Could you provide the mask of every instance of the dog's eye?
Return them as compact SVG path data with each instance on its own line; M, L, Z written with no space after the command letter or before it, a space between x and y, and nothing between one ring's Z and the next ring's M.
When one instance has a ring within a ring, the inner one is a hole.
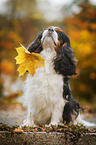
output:
M49 32L53 32L54 30L49 28L48 30Z

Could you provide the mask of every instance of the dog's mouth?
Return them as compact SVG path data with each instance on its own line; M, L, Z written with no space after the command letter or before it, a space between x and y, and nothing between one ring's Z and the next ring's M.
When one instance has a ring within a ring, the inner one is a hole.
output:
M56 43L53 37L52 36L51 34L50 36L51 38L55 46L56 46Z
M46 38L47 40L48 37L51 38L55 46L57 45L52 35L52 33L49 33L43 37L42 42L43 44Z

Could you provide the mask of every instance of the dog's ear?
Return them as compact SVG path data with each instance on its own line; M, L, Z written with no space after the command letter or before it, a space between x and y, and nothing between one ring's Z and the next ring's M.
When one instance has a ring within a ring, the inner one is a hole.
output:
M27 48L28 51L31 52L40 53L42 50L42 42L41 44L42 33L40 34L39 35L33 42L31 42Z
M75 55L73 50L71 46L70 45L70 41L68 37L62 32L59 32L58 36L59 36L58 38L60 42L60 47L57 53L57 55L55 59L54 60L54 68L56 72L63 75L64 76L70 76L78 74L76 72L76 64L77 60L75 59Z

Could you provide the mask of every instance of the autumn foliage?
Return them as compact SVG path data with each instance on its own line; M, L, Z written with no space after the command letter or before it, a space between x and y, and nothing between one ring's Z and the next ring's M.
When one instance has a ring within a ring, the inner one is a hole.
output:
M74 17L69 18L64 21L64 23L66 26L66 30L71 41L71 45L75 52L76 57L78 61L77 70L78 74L76 78L72 79L71 84L72 82L72 89L76 96L79 96L79 98L86 98L86 100L90 101L91 99L91 102L93 97L93 100L96 100L96 88L95 90L96 84L96 20L95 15L96 17L96 12L95 7L89 4L82 3L80 6L82 10L81 11L79 14L75 14Z
M33 0L34 6L33 4L33 9L28 5L23 9L25 15L21 17L22 12L22 10L20 14L20 10L22 9L22 5L25 6L25 4L23 5L21 1L16 2L14 5L14 1L9 0L12 7L13 6L14 6L10 14L12 15L6 16L0 15L0 23L1 21L0 28L0 47L1 53L0 51L1 65L1 72L4 74L14 75L16 79L18 77L16 61L14 59L17 54L15 48L19 47L19 43L21 43L25 45L26 46L36 38L40 32L42 32L44 28L45 29L47 25L49 26L52 25L56 25L60 26L61 25L65 27L64 32L68 35L70 39L71 45L75 52L76 58L78 61L77 67L77 71L78 75L75 77L71 77L70 81L73 95L77 97L78 97L79 100L83 99L83 98L90 102L91 101L95 102L96 100L96 11L95 6L89 4L88 0L84 0L78 5L81 9L80 13L76 14L71 15L73 16L68 17L61 22L57 24L58 23L51 23L46 25L45 21L40 18L40 15L31 15L27 13L33 10L35 12L35 1ZM27 3L32 1L30 0L26 1L24 0L24 4L25 2ZM19 17L14 17L17 16ZM43 25L43 29L42 28Z

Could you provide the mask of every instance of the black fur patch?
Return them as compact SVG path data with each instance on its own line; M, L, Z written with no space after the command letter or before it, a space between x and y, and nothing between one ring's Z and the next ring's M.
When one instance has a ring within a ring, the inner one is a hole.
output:
M70 46L70 40L66 34L65 36L65 33L61 31L56 31L58 35L58 38L60 42L61 46L65 43L67 43L67 46Z
M43 50L42 47L41 43L42 33L37 37L37 39L30 43L27 49L28 49L28 51L32 52L39 53Z
M70 101L72 97L72 94L71 89L69 83L68 79L69 80L68 76L67 78L66 76L63 80L63 95L64 99L67 99L65 100Z
M58 34L58 38L60 42L61 47L57 53L57 55L54 61L54 68L56 72L63 75L64 76L71 76L76 74L76 64L75 66L76 62L76 61L73 49L72 48L70 45L70 40L67 35L64 34L63 31L56 31Z
M73 98L72 96L71 100L66 103L64 107L63 114L63 123L65 120L67 125L68 124L75 119L76 119L79 113L80 108L81 109L79 105L80 104L76 102ZM74 116L74 119L71 117ZM73 119L73 120L72 121L72 119Z
M63 114L63 123L65 120L67 125L68 124L72 121L77 118L78 115L80 110L82 110L82 109L79 105L79 103L75 101L72 95L71 88L68 81L69 78L67 76L65 79L64 77L63 84L63 95L64 99L68 101L65 105L64 107ZM74 119L72 117L73 115Z
M72 48L66 44L62 47L61 47L57 54L57 55L54 61L54 68L56 72L63 75L64 76L71 76L76 74L76 71L75 58L74 52Z

